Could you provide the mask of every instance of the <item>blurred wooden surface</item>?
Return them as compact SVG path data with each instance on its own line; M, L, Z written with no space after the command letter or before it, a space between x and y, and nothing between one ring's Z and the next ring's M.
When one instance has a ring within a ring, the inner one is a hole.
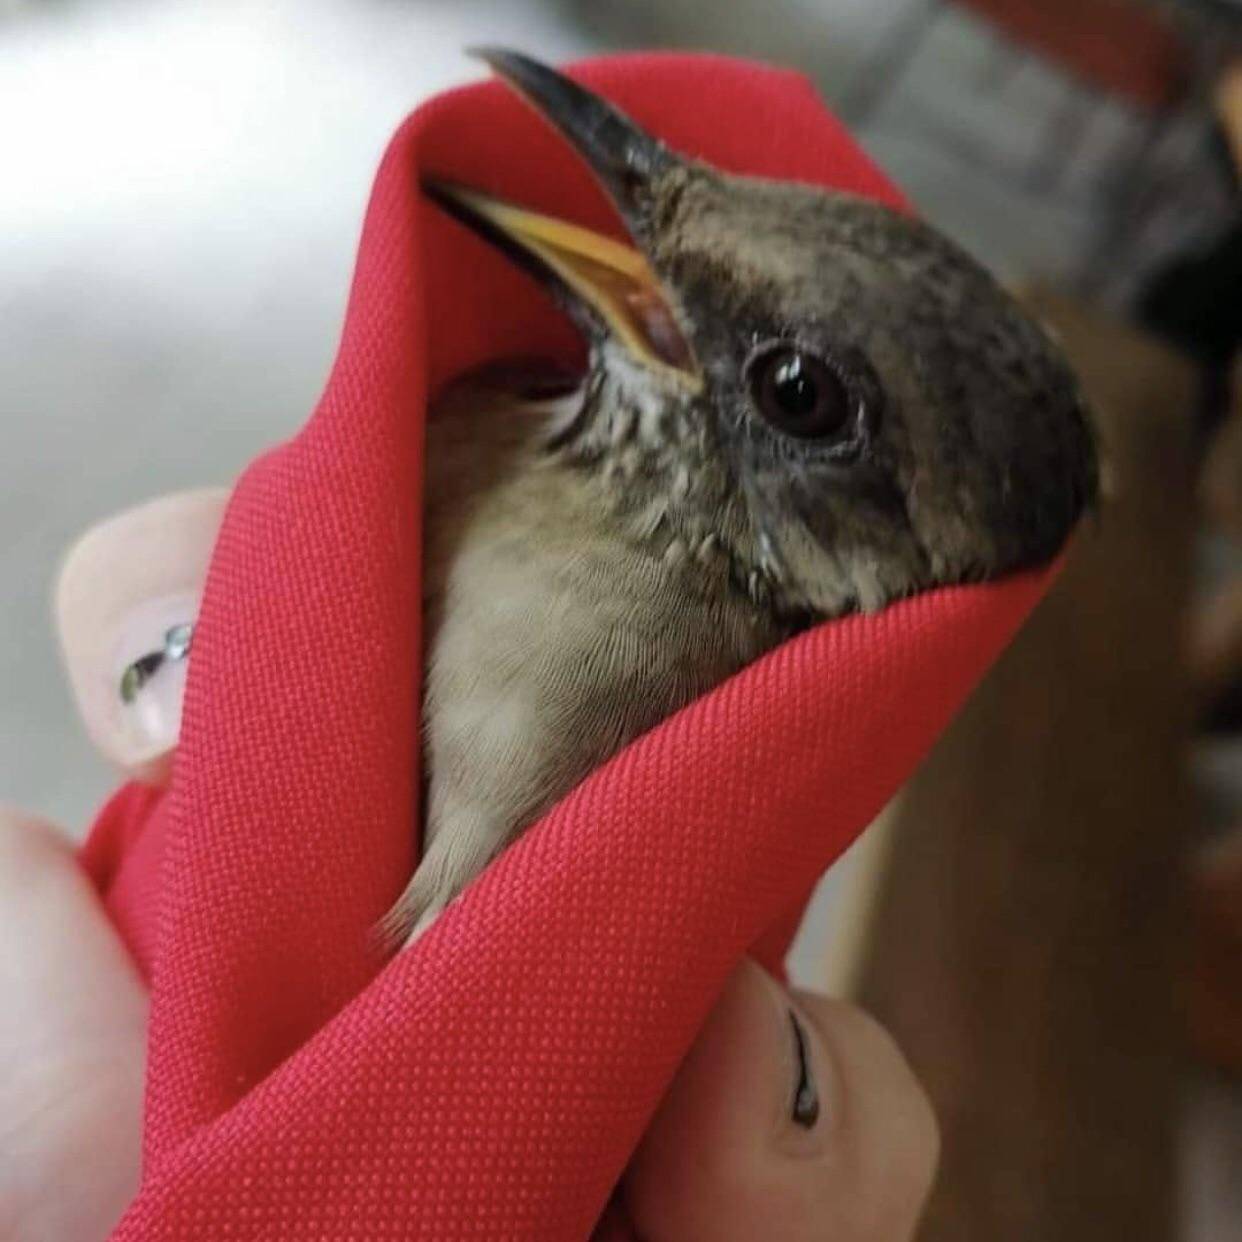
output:
M869 905L869 931L855 966L855 994L892 1030L932 1095L943 1127L943 1161L921 1242L1167 1242L1175 1236L1174 1153L1181 1065L1174 975L1179 923L1179 862L1190 817L1182 771L1189 702L1179 654L1189 566L1191 377L1177 358L1155 344L1044 294L1032 298L1061 335L1100 417L1114 494L1077 538L1062 578L935 751L892 814L884 858Z

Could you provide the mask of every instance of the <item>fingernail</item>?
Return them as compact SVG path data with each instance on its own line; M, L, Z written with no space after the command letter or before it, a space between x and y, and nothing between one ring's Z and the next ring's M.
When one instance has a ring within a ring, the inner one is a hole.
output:
M147 601L134 608L121 619L110 669L118 745L127 763L136 764L145 762L175 747L179 733L189 657L190 637L199 602L196 593L178 593Z
M165 496L115 516L88 530L67 553L55 587L55 613L66 669L83 723L100 753L132 778L163 784L179 731L187 661L160 661L154 672L123 697L122 680L130 664L164 650L169 629L195 621L213 549L227 501L226 492L216 489Z
M796 1084L790 1110L791 1118L796 1125L805 1130L813 1129L820 1116L820 1098L816 1080L814 1061L809 1045L809 1037L806 1028L794 1009L788 1010L794 1047L796 1071Z

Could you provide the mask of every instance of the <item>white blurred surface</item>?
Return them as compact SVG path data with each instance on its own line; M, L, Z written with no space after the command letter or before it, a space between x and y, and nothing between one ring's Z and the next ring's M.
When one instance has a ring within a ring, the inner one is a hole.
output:
M264 446L293 432L312 408L333 356L366 197L383 146L401 118L431 92L480 74L461 49L481 41L509 43L557 59L586 49L528 0L428 0L422 3L311 0L115 2L30 6L0 21L0 489L0 797L80 829L112 783L75 721L49 626L49 596L57 562L68 543L91 522L158 493L205 483L226 483Z

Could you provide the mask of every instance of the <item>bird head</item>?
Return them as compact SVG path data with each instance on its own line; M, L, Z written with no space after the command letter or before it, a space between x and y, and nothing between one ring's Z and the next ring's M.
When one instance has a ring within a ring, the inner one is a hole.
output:
M604 99L535 60L504 50L479 54L577 149L615 205L632 245L461 185L429 180L424 187L434 200L546 282L588 337L592 368L579 407L555 437L558 450L577 453L585 466L611 472L646 511L645 527L721 535L746 579L789 614L833 615L855 608L872 609L925 586L982 579L1051 559L1096 493L1095 445L1074 376L1057 346L1032 317L960 248L919 220L869 200L815 186L731 175L673 151Z

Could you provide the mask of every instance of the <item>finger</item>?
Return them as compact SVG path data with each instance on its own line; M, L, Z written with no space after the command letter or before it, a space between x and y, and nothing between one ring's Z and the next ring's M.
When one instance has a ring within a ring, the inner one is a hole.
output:
M170 628L194 621L210 557L229 493L221 489L207 489L164 497L118 515L89 530L65 557L56 592L56 618L66 667L83 722L99 751L128 775L155 783L165 781L179 728L186 660L163 660L126 702L120 689L126 668L145 656L162 651Z
M838 1149L855 1162L848 1180L856 1201L857 1237L899 1241L913 1236L934 1179L939 1156L939 1129L929 1098L894 1039L875 1019L855 1005L799 991L794 996L806 1010L836 1065L843 1094L842 1111L853 1133Z
M735 972L637 1151L622 1185L621 1200L635 1233L649 1242L681 1242L779 1237L786 1242L828 1237L844 1242L901 1242L911 1236L930 1185L938 1149L937 1129L927 1099L892 1040L874 1021L852 1006L803 994L791 995L751 962Z
M138 1186L146 1004L143 987L64 838L44 824L0 808L0 1066L0 1238L54 1238L74 1242L105 1237Z

